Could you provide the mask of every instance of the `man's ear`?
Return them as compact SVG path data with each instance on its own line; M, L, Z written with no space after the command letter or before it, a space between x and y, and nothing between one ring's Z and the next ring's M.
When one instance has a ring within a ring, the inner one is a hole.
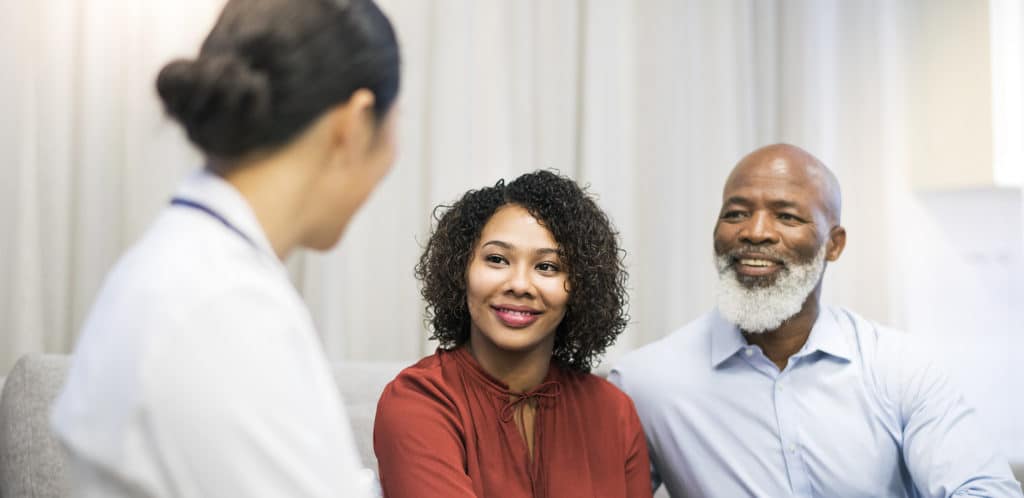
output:
M334 138L340 145L347 146L368 143L373 136L373 108L375 101L375 96L371 91L362 88L355 91L348 100L334 107L330 112Z
M838 224L830 230L826 253L826 261L833 262L839 258L845 247L846 241L846 229Z

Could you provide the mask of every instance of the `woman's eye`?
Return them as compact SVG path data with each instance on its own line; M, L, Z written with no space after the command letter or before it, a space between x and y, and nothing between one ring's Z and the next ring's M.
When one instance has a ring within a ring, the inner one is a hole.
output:
M540 271L545 272L555 272L559 271L558 266L552 263L545 262L538 264L536 268Z
M499 255L491 254L493 255L489 255L485 256L485 261L496 264L501 264L505 262L505 258Z

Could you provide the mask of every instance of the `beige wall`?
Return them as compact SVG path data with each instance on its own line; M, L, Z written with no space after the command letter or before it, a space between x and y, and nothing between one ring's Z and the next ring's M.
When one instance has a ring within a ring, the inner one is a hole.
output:
M909 2L910 17L908 40L907 100L909 124L909 156L912 186L925 190L993 186L992 80L988 2L983 0L913 0Z

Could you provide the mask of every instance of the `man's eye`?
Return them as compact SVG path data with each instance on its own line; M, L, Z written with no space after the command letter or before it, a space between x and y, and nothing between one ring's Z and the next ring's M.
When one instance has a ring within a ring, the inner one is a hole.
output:
M746 214L741 211L727 211L722 214L721 219L738 219Z
M802 221L801 219L796 216L792 214L786 213L781 213L777 216L780 220L789 221Z

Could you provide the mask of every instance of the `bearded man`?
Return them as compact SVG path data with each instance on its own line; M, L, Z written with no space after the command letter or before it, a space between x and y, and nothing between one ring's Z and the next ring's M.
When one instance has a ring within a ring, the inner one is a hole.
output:
M715 264L720 276L717 308L661 340L629 354L611 372L610 379L633 398L647 435L655 487L663 481L672 497L858 497L1022 496L1020 484L1013 478L1005 460L984 437L976 415L949 380L938 360L917 338L876 324L846 309L819 304L824 266L839 259L848 237L840 223L841 195L836 177L814 156L795 146L780 144L760 148L742 159L728 177L714 234Z

